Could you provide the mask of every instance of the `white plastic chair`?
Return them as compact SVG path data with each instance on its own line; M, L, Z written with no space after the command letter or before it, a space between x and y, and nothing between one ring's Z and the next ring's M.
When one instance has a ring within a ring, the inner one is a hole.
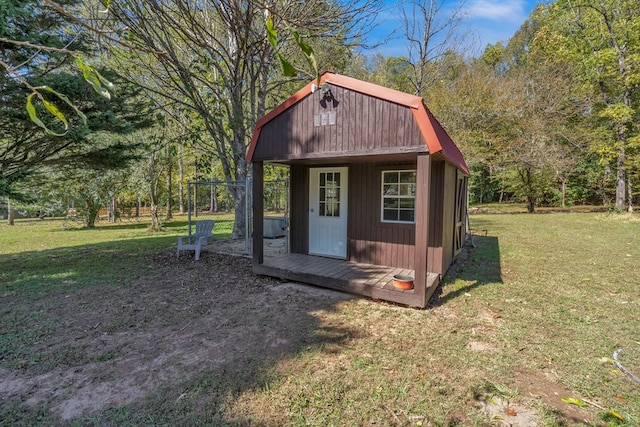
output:
M195 260L199 260L201 248L207 246L208 242L208 238L213 236L213 229L215 224L215 220L202 220L195 223L195 233L190 236L184 236L178 237L177 258L179 258L180 252L182 250L195 250Z

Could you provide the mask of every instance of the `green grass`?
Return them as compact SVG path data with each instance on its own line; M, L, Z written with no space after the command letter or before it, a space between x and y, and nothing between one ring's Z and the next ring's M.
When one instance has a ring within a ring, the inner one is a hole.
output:
M610 359L618 347L640 352L640 216L599 213L547 213L534 215L512 214L471 215L471 225L477 247L457 270L456 276L445 280L437 305L427 310L416 310L360 298L307 308L313 327L296 342L295 350L270 363L262 363L258 353L239 372L208 372L167 385L134 404L112 408L73 420L74 425L324 425L500 425L500 419L492 419L471 405L479 395L505 395L510 401L537 410L539 426L573 425L553 408L531 395L520 378L542 378L557 385L567 396L587 400L592 425L640 425L640 386L621 373ZM14 228L0 226L0 296L2 300L0 338L4 369L20 369L43 361L27 359L32 349L60 320L37 308L53 295L64 295L85 287L110 285L116 292L138 274L166 274L147 265L149 256L175 247L175 235L186 233L186 222L179 220L168 224L166 234L147 235L145 225L101 225L95 230L62 231L56 222L21 222ZM58 421L44 408L5 403L0 409L0 418L32 425L51 425ZM47 360L51 365L73 364L73 353L60 360ZM291 323L290 332L309 327ZM94 356L108 359L119 357L118 353ZM22 364L7 365L3 359L19 360ZM640 367L636 360L626 359L629 366ZM609 411L622 415L624 421L617 420Z
M452 302L454 307L464 301L466 315L479 316L487 310L500 315L500 320L507 325L496 330L494 339L505 344L504 354L509 361L504 372L498 371L502 381L506 382L508 373L517 366L533 371L552 369L562 384L585 398L597 400L603 405L623 411L628 410L632 425L640 422L640 396L638 387L621 375L607 359L617 347L640 348L640 301L638 292L640 252L640 218L627 215L599 214L550 214L533 216L525 215L479 216L470 218L476 230L486 230L487 237L475 237L480 247L455 281L445 286L445 295L482 283L483 253L500 248L500 281L489 279L487 284L475 288L470 297ZM628 392L632 405L621 405L615 397Z
M527 213L527 205L524 203L485 203L481 204L471 205L470 210L472 214L477 213ZM535 206L535 212L540 213L578 213L601 212L608 212L613 209L605 206L583 205L577 205L575 206L568 206L564 208L556 206Z
M18 294L22 297L37 298L47 295L51 296L81 288L102 283L116 284L124 279L144 274L148 257L159 250L175 247L177 236L188 234L188 223L184 215L165 223L161 232L149 233L149 223L143 220L111 223L98 222L96 228L88 228L73 224L69 229L69 223L61 219L45 220L19 220L14 227L0 225L0 283L4 284L0 289L0 298ZM226 214L216 214L209 217L216 219L213 239L224 239L230 237L233 226L233 216Z

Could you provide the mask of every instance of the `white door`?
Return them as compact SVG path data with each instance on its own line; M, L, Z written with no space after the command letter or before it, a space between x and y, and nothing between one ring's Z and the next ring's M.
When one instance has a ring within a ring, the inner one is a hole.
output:
M310 168L309 232L309 254L343 258L347 257L347 227L348 167L338 167L336 168Z

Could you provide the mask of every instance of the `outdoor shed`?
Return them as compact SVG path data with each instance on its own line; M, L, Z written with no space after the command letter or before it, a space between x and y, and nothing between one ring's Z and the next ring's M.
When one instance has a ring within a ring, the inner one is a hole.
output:
M253 271L259 274L307 283L423 308L464 244L466 228L468 168L460 151L423 102L422 98L341 75L327 72L304 87L257 122L248 154L253 170ZM263 245L264 163L288 165L290 174L289 253L265 257ZM393 283L394 274L414 277L412 290L398 290Z

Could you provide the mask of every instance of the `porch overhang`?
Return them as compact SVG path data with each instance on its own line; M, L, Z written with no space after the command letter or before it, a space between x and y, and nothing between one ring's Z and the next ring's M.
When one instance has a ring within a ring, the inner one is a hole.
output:
M415 162L417 171L416 196L415 248L413 258L414 269L410 271L395 267L357 263L349 260L349 253L346 260L337 260L332 258L315 256L307 253L290 253L277 258L265 257L263 232L264 202L262 195L264 183L264 162L258 161L252 163L253 169L253 272L259 274L331 288L369 297L421 308L425 307L440 281L440 275L429 270L427 259L429 227L430 185L431 155L424 153L408 153ZM396 290L390 284L395 274L410 275L414 277L414 290L409 292ZM340 159L332 157L297 159L305 162L315 160L321 161L323 165L339 161L352 163L352 159Z
M418 155L423 154L428 154L426 147L408 147L399 150L396 146L365 153L364 155L362 151L347 151L320 153L310 153L295 155L291 155L286 158L280 159L268 159L262 160L267 164L290 165L318 165L329 164L334 165L358 163L406 162L415 161Z

